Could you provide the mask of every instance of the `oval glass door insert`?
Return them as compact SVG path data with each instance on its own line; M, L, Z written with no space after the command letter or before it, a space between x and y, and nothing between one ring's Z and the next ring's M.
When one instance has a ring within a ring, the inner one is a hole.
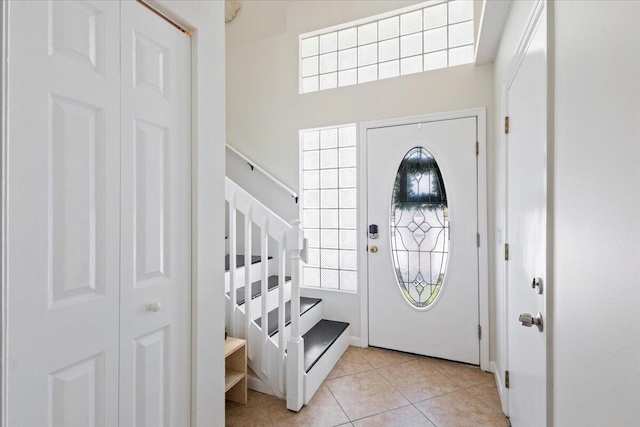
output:
M449 254L449 215L446 191L439 166L431 153L423 147L414 147L406 154L399 167L394 183L391 210L391 245L393 262L399 285L402 293L409 303L418 308L427 308L435 301L443 286Z

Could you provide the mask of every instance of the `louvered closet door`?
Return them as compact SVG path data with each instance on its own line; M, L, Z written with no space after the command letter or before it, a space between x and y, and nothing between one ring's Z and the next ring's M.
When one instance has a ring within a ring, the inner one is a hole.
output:
M119 270L120 164L120 118L119 3L111 1L13 1L9 3L10 34L9 67L8 215L7 250L8 316L7 425L12 427L115 426L118 422Z
M190 425L191 263L190 108L190 38L137 2L122 1L121 29L122 69L122 224L121 273L120 426L154 427Z

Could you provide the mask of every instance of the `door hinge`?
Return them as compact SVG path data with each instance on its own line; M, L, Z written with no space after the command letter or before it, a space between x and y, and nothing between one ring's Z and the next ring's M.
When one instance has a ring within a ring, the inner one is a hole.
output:
M505 260L509 260L509 244L505 244L504 254L504 258Z
M508 134L509 132L509 116L505 116L504 121L504 126L505 134Z
M476 141L476 154L478 157L479 153L479 143L480 142Z
M480 233L477 233L477 247L480 247L480 241L481 243L480 237Z
M505 388L510 388L510 377L508 369L506 372L505 370Z
M482 332L481 325L478 325L478 338L481 339L482 337Z

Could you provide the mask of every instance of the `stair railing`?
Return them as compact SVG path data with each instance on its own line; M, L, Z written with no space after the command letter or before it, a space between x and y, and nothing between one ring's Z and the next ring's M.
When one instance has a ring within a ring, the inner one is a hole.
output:
M228 219L229 223L230 310L229 323L231 335L243 337L247 340L247 352L252 368L268 380L274 374L278 375L277 382L280 394L287 396L287 408L297 411L303 406L304 343L300 333L300 291L302 264L306 256L304 233L298 220L293 220L290 225L227 177L225 183L225 198L229 205ZM273 373L269 372L268 347L269 338L268 309L268 275L269 236L277 242L278 295L278 372ZM260 275L262 299L260 309L261 324L259 337L252 336L251 330L254 323L251 304L251 286L254 278L251 273L252 241L252 231L254 225L260 229L260 253L262 261ZM236 270L237 240L237 212L244 214L244 245L245 267L244 271L245 301L245 321L243 325L236 324L238 309L236 295L239 284ZM291 338L285 346L285 295L286 261L290 261L291 273ZM259 367L252 363L256 355L253 346L259 349Z

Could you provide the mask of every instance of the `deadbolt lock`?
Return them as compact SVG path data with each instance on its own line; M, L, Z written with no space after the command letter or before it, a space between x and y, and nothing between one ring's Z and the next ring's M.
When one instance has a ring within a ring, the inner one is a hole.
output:
M370 248L370 252L373 253L377 253L378 249L379 248L375 245L372 245Z
M536 289L537 294L542 294L543 292L542 283L542 279L540 278L534 277L532 283L532 287L535 291Z

